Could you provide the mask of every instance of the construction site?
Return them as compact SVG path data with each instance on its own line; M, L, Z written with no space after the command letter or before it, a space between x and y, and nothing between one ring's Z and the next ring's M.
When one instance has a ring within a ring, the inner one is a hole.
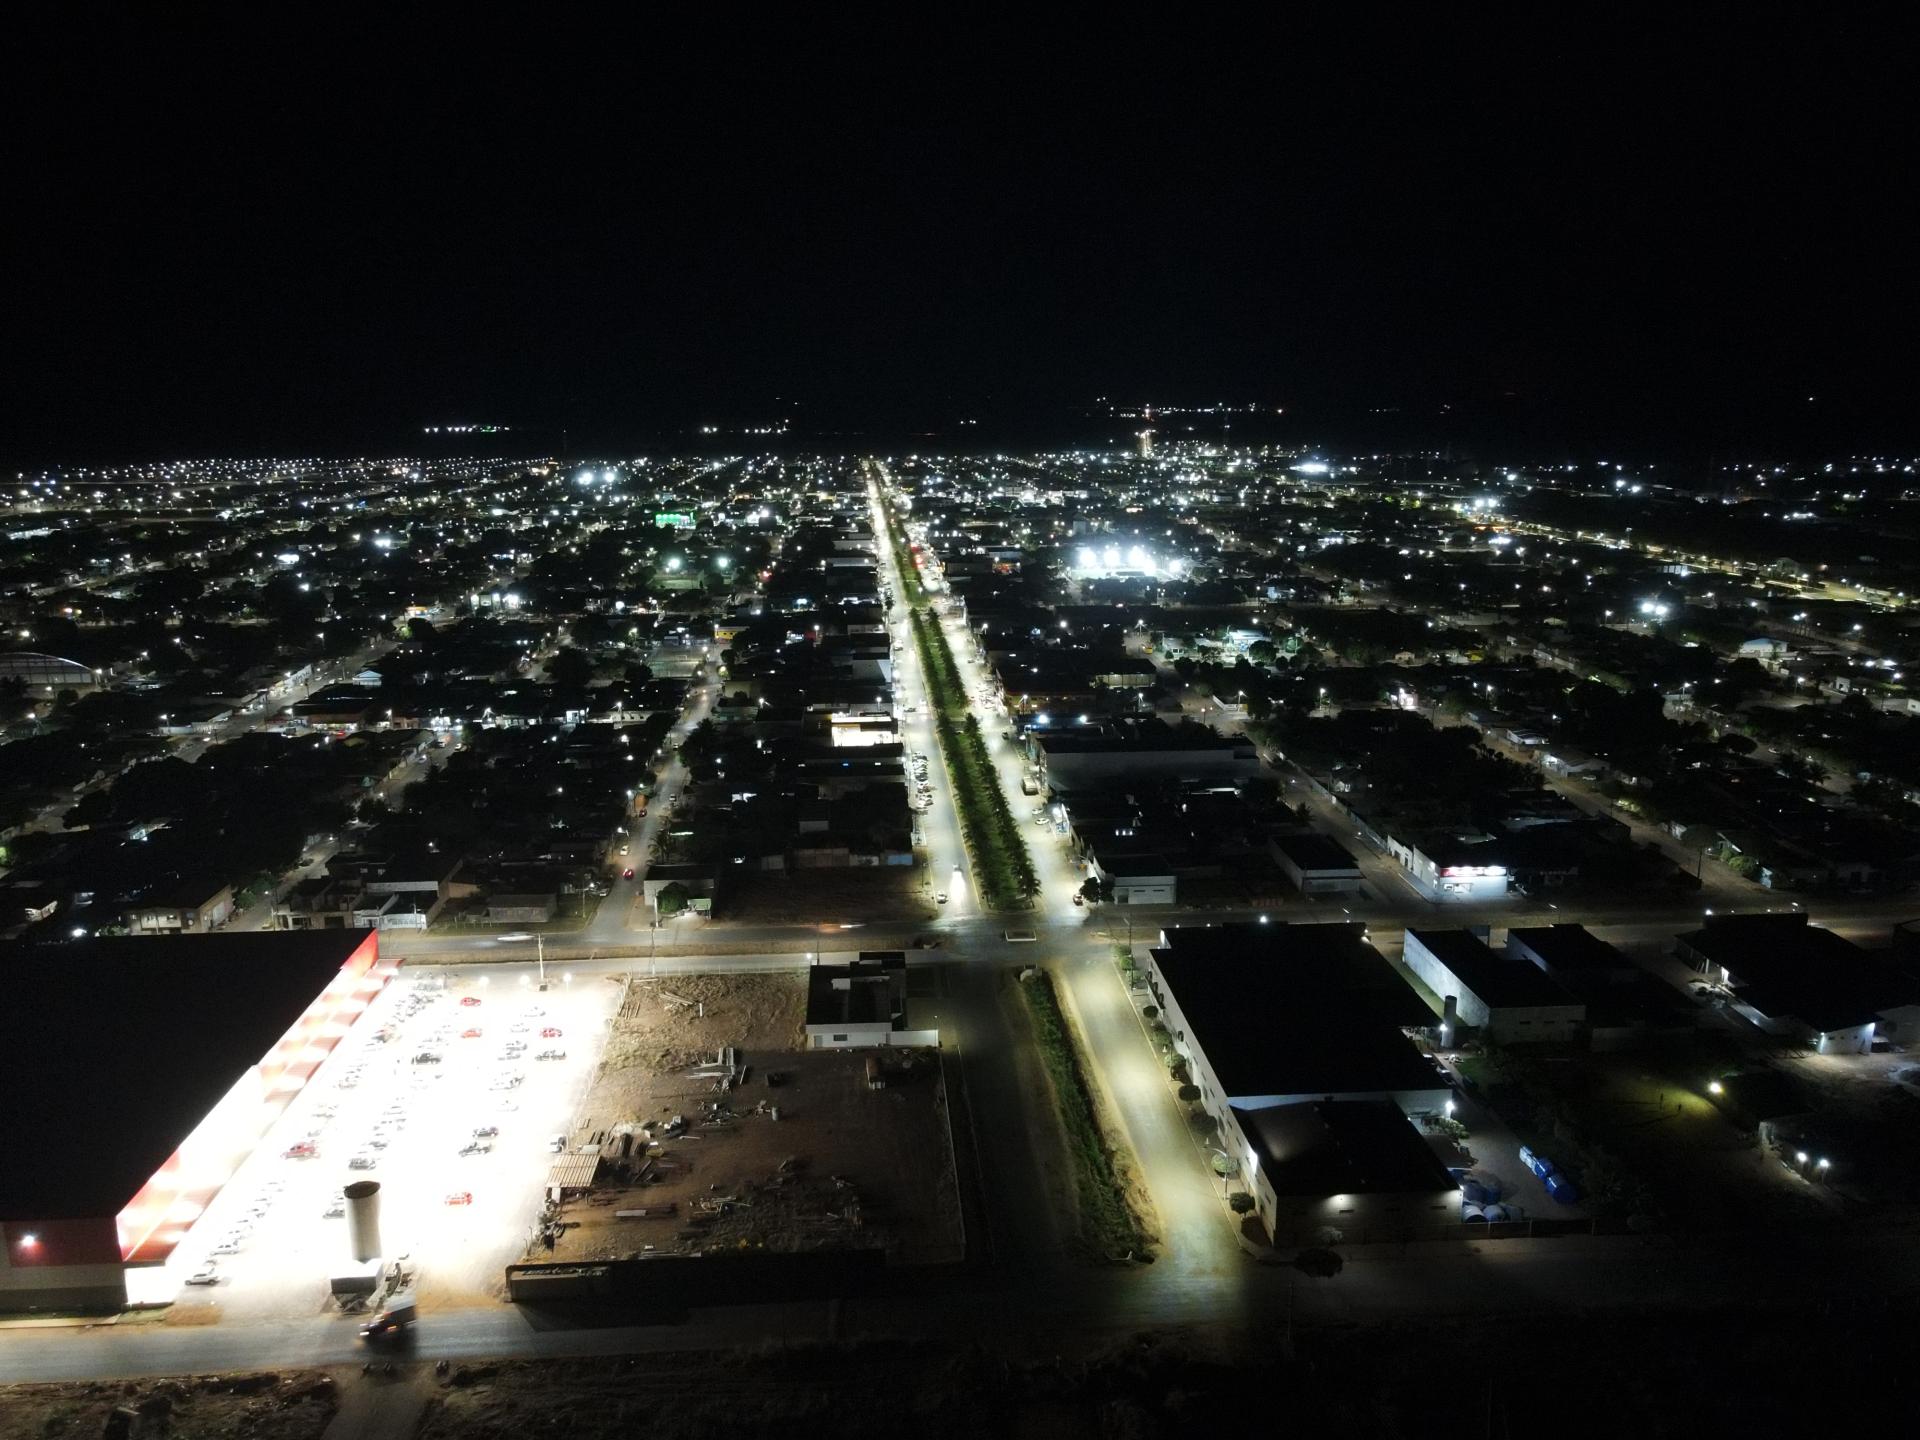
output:
M894 1265L956 1262L964 1251L944 1077L938 1050L806 1050L804 1046L805 975L735 975L633 978L611 1028L601 1068L549 1174L547 1212L526 1254L527 1261L572 1263L696 1255L878 1250Z

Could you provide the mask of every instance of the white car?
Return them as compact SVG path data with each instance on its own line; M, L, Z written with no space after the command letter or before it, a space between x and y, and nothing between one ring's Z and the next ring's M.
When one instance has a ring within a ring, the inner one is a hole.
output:
M185 1282L188 1286L211 1286L219 1283L219 1276L210 1265L188 1277Z

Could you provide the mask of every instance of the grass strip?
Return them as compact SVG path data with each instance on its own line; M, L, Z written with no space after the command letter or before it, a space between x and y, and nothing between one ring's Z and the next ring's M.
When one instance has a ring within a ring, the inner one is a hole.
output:
M935 717L935 728L952 784L964 837L973 858L976 882L989 909L1006 909L1024 905L1038 890L1038 879L1025 840L1008 805L976 718L969 711L957 665L937 621L925 611L912 612L913 632Z
M1083 1242L1100 1258L1115 1259L1144 1254L1148 1242L1131 1209L1115 1169L1112 1154L1101 1136L1079 1052L1060 1006L1050 975L1034 968L1023 973L1020 986L1031 1019L1040 1056L1051 1082L1072 1165Z

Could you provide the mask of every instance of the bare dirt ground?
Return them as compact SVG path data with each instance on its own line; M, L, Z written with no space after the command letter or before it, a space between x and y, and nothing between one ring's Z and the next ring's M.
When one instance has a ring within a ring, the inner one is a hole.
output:
M49 1436L95 1437L105 1434L109 1416L120 1406L135 1407L150 1430L204 1440L257 1436L257 1440L316 1440L330 1421L337 1406L334 1379L321 1371L302 1371L124 1381L0 1386L0 1440L42 1440Z
M537 1242L528 1258L561 1261L762 1248L777 1251L881 1247L898 1263L932 1263L959 1258L962 1244L945 1093L937 1056L933 1052L803 1051L804 978L787 974L637 979L611 1033L606 1056L571 1142L607 1145L594 1189L561 1205L553 1248ZM718 1055L732 1045L744 1069L737 1084L724 1089ZM885 1088L869 1088L868 1056L886 1070Z
M747 923L776 924L836 924L847 921L880 922L922 922L936 913L925 892L923 868L916 866L728 875L716 903L716 918Z

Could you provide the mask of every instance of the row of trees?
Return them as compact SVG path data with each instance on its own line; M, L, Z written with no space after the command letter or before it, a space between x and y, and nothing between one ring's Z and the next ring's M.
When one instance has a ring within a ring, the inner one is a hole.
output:
M936 621L921 609L912 613L913 630L935 715L936 733L949 770L964 836L973 858L976 881L989 908L1002 909L1025 904L1038 891L1038 878L1024 839L1006 801L976 718L968 710L965 688L950 649Z

